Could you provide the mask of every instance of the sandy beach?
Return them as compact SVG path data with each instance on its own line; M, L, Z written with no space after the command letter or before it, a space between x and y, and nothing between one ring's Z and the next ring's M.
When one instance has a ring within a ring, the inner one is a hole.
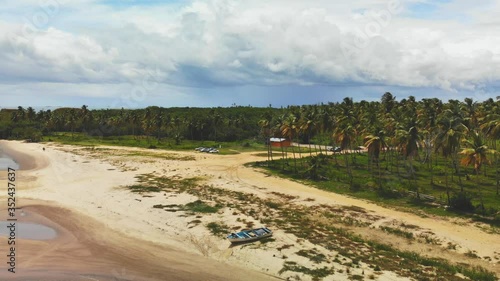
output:
M249 215L230 194L250 196L256 202L278 202L283 206L313 210L319 214L325 210L334 210L342 215L339 225L348 218L359 223L346 227L357 234L402 250L412 251L430 257L444 258L450 261L481 266L500 275L500 235L491 231L488 226L462 219L427 217L385 208L365 201L312 188L300 183L271 176L256 168L243 166L248 162L266 160L255 153L244 153L232 155L214 155L191 152L171 152L133 148L101 147L94 149L85 147L0 141L3 150L20 164L21 170L17 171L17 203L24 213L18 220L41 224L57 230L57 238L44 241L19 239L18 274L7 275L5 262L1 261L0 280L8 276L14 280L89 280L312 280L311 276L299 271L284 270L284 265L297 264L310 268L335 267L335 278L330 276L323 280L352 280L353 276L362 276L363 280L413 280L390 270L378 271L364 263L355 267L339 260L341 252L299 237L295 233L277 227L271 243L233 247L221 236L213 235L205 225L214 222L223 222L231 229L241 229L249 225L258 226L279 213L271 208L264 212L257 207L251 207L258 215ZM207 187L202 193L163 190L155 193L133 193L126 187L138 184L138 178L145 175L181 180L196 177ZM226 206L214 214L193 214L160 206L183 206L201 198ZM412 228L404 228L428 243L416 239L411 242L383 231L381 227L400 227L411 224ZM298 253L313 250L326 257L324 261L315 262ZM7 218L6 191L0 194L0 221ZM1 253L6 252L6 240L3 236L0 240ZM1 172L0 185L7 186L5 172ZM311 219L320 221L324 218L311 212Z

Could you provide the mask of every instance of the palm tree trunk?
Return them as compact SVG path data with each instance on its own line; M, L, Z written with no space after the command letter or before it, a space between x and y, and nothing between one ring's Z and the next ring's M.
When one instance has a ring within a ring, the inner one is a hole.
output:
M349 183L351 189L353 186L353 178L351 168L349 164L349 158L346 152L344 152L344 155L346 167L347 173L349 177Z
M499 168L498 163L499 165L498 157L497 144L497 140L495 139L493 139L493 147L495 155L495 171L496 189L496 195L500 195L500 191Z
M419 188L416 180L416 177L413 165L413 156L409 156L409 161L411 176L412 181L413 179L413 184L416 190L418 200L420 198Z
M380 163L380 159L377 159L377 163L379 178L379 185L382 189L383 188L382 181L381 167L379 166L381 166Z
M446 189L448 205L449 207L451 202L450 199L449 187L448 176L448 169L445 168L445 179Z
M285 168L285 154L283 145L280 143L280 145L282 153L282 169L284 172Z
M480 199L481 206L482 212L482 214L485 215L485 211L483 197L480 181L480 177L479 173L476 175L477 179L477 183Z
M297 164L295 150L293 144L292 146L292 150L294 161L294 172L297 173ZM299 152L300 150L300 145L299 147Z

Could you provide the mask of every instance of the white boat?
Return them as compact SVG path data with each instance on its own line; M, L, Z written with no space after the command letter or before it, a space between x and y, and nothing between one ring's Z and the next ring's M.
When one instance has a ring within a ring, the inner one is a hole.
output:
M271 230L265 227L261 227L263 228L258 228L250 230L246 230L228 235L227 238L231 243L235 243L250 242L269 237L273 234Z

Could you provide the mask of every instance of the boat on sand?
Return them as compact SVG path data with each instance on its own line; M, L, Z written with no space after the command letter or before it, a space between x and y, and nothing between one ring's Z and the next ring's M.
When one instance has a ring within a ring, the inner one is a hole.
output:
M227 236L227 238L231 243L235 243L250 242L262 239L268 237L272 236L272 231L265 227L261 227L263 228L258 228L249 230L245 230L235 233L231 233L231 234Z

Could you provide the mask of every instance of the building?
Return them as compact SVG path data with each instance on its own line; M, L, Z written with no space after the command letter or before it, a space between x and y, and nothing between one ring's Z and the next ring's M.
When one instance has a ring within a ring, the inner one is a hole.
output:
M270 142L271 146L276 147L290 147L291 145L291 144L290 140L283 138L270 138Z

